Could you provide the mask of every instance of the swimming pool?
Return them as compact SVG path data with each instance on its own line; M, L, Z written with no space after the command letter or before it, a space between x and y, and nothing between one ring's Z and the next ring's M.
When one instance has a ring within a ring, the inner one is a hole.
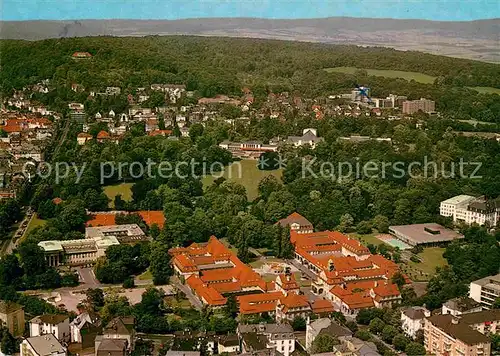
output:
M384 242L394 247L398 247L401 250L411 249L413 247L409 245L400 240L390 237L392 238L387 238L383 239Z

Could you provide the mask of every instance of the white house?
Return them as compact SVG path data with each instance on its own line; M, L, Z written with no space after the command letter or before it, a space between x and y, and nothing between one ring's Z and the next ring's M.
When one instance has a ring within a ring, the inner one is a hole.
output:
M338 324L330 318L321 318L312 322L308 317L306 327L306 350L310 350L315 339L320 335L325 334L337 337L338 338L344 338L352 336L352 332L348 329Z
M424 328L425 318L430 316L430 311L425 308L421 307L410 307L401 311L401 316L402 328L404 333L411 338L415 338L418 331Z
M58 340L53 334L48 334L32 337L27 338L23 340L20 346L20 356L67 356L68 354L66 349Z
M264 350L252 341L261 336L266 340L265 349L274 349L281 354L285 356L291 355L295 350L295 337L292 326L286 323L280 324L269 324L247 325L239 324L237 331L238 335L242 342L242 353L252 353Z
M53 334L59 341L64 342L70 342L70 333L69 318L67 315L45 314L44 315L38 316L30 320L30 336L33 337L48 334Z
M225 335L220 338L218 342L218 352L219 354L226 353L239 353L240 351L240 343L237 335Z
M482 310L481 304L473 299L468 297L461 297L455 298L450 300L443 304L442 309L442 315L450 314L454 316L458 316L464 314L478 312Z

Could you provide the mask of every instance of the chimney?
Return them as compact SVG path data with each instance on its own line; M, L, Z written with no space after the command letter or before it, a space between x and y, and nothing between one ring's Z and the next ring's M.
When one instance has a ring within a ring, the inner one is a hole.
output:
M459 323L459 319L455 317L452 317L452 321L451 319L452 324L458 325L457 324Z

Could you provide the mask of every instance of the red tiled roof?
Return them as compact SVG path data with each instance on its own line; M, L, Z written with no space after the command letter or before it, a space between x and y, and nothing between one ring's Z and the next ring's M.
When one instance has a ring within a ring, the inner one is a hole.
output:
M110 138L110 137L109 133L103 130L101 131L97 134L97 138L99 139Z
M159 228L162 228L165 222L165 218L162 211L139 211L135 212L120 212L118 213L131 214L138 214L145 223L150 227L154 224L157 224ZM90 218L85 225L89 226L105 226L116 225L116 216L118 212L112 213L97 213L88 215Z
M212 287L205 284L196 276L192 275L186 279L186 284L190 285L190 288L194 290L197 295L205 301L208 305L213 306L221 306L226 304L227 299L222 296L219 292Z
M281 292L268 292L268 293L245 295L237 297L237 299L239 306L239 310L241 314L249 315L250 314L258 314L266 312L274 312L276 308L276 304L283 295Z
M289 275L281 274L277 277L276 282L276 284L280 286L283 289L287 291L294 290L296 290L300 288L296 281L295 276L292 274Z
M55 197L56 198L52 199L52 202L56 205L58 205L64 201L59 197Z
M78 134L77 137L82 138L92 138L92 135L89 134L84 132L82 132Z
M317 314L330 313L334 312L336 310L335 309L333 305L330 301L323 299L316 299L311 305L312 311Z

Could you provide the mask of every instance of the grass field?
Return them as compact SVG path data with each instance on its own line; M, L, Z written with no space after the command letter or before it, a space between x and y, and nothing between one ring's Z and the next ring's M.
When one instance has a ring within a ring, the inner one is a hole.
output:
M137 279L142 280L152 280L153 278L152 274L151 273L148 268L148 270L147 270L143 273L138 276Z
M247 196L250 201L255 199L258 195L258 185L261 179L269 175L275 175L280 181L282 174L282 170L267 171L259 170L257 167L257 160L244 160L235 162L227 167L221 175L229 181L237 183L242 185L246 188ZM211 176L207 176L202 179L204 187L210 186L217 177Z
M435 247L429 247L424 249L422 253L418 254L418 257L422 260L419 264L412 261L408 261L407 264L409 268L409 273L414 275L410 275L410 278L416 280L427 280L435 274L436 267L442 267L447 265L447 262L443 255L445 248ZM420 275L421 271L424 275Z
M470 87L470 88L479 92L479 93L494 94L499 94L500 96L500 90L499 88L485 87Z
M332 72L350 74L354 74L358 70L366 70L370 76L380 76L392 78L401 78L409 81L414 80L421 83L428 84L432 84L436 78L432 76L416 72L412 72L392 70L366 69L362 68L362 69L354 67L335 67L324 69L328 72Z
M399 78L404 79L409 81L414 80L417 82L425 84L433 84L436 77L417 72L391 70L371 69L351 67L336 67L332 68L328 68L324 69L328 72L331 72L349 74L354 74L358 70L366 70L369 76L381 76L391 78ZM478 91L479 93L496 94L500 94L500 89L491 87L468 87L471 89Z
M34 229L39 226L42 226L46 224L46 220L39 219L36 213L35 213L29 224L22 237L21 236L21 240L22 240Z
M384 244L384 242L376 237L379 234L376 232L373 233L365 235L361 235L356 233L347 234L351 237L358 239L362 244L366 246L370 244L372 244L376 246L383 244Z
M131 188L133 184L134 183L122 183L118 185L106 186L104 188L104 192L110 200L109 205L110 209L114 207L114 200L115 196L120 194L123 200L126 201L131 201L132 199L132 193Z

